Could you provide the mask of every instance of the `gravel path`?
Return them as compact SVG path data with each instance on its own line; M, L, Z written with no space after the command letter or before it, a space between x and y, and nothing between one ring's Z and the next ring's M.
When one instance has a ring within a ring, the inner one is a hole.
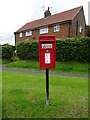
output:
M0 64L0 69L4 70L5 71L18 72L30 74L44 74L47 72L44 70L32 70L20 68L6 68L5 66L1 66ZM60 71L60 73L52 71L50 71L50 75L59 76L72 77L86 78L88 78L88 74L82 74L84 75L80 74L64 73L61 73Z

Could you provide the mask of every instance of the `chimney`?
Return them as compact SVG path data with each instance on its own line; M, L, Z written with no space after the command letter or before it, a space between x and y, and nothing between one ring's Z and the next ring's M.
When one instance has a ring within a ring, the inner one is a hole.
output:
M46 18L50 16L51 16L51 14L48 6L48 11L47 9L44 13L44 18Z

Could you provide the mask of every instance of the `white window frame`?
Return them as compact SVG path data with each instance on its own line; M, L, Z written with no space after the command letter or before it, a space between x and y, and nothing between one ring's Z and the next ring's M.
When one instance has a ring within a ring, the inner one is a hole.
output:
M19 36L22 37L22 32L20 32Z
M58 24L56 25L54 25L54 32L59 32L60 30L60 25Z
M26 36L31 36L32 35L32 31L26 31Z
M83 29L81 23L80 25L79 31L81 34Z
M48 33L48 27L45 27L40 29L40 34L44 34Z

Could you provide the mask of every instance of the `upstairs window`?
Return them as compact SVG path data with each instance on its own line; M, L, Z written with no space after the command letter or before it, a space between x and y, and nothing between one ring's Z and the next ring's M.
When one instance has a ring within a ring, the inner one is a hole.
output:
M54 32L56 32L60 31L60 25L58 24L59 25L55 25L54 28Z
M46 28L41 28L40 30L40 34L43 34L48 33L48 27L44 27Z
M80 31L79 31L81 34L83 29L81 23L80 26Z
M22 37L22 32L18 35L21 37Z
M26 36L31 36L32 35L32 31L26 31Z

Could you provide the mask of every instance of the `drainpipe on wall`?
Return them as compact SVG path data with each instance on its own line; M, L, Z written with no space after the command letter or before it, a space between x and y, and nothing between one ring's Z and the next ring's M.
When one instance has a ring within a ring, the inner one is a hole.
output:
M68 31L68 38L70 38L70 28L71 22L67 23L69 24Z

